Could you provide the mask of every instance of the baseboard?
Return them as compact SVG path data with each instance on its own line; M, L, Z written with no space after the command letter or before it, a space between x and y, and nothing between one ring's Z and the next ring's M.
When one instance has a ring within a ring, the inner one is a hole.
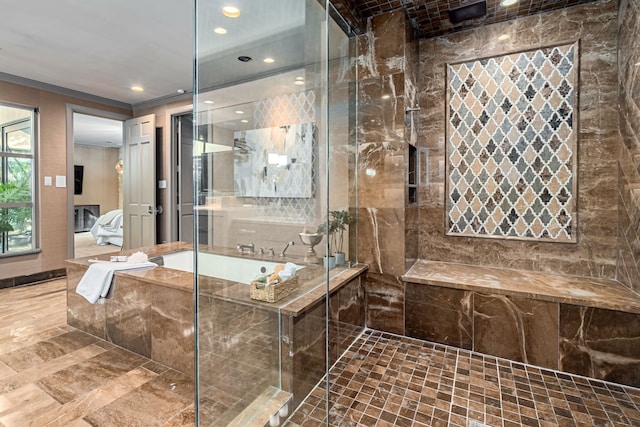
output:
M13 277L10 278L0 279L0 289L15 287L20 286L31 285L67 276L66 275L66 269L62 268L33 274Z

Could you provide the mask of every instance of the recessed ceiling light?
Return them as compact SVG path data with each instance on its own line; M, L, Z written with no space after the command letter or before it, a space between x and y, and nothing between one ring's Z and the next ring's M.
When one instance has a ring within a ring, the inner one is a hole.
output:
M235 113L241 115L239 114L244 114L244 111L238 110L236 110Z
M222 14L226 16L232 18L236 18L240 16L240 9L236 7L232 6L226 6L222 8Z
M214 33L221 35L228 33L226 32L228 31L224 28L222 27L218 27L214 29Z
M179 94L184 94L185 92L185 90L183 89L178 89L177 92Z
M131 89L132 91L137 92L142 92L145 90L142 87L138 86L132 86Z
M504 41L510 39L510 35L506 34L503 34L498 37L499 42L500 41Z
M305 82L301 80L298 80L294 81L294 84L297 85L304 85L305 83Z
M239 56L237 59L242 62L249 62L253 59L251 57L242 55L243 56Z
M501 6L506 7L511 6L517 3L519 1L517 0L502 0L500 3Z
M263 62L264 62L268 64L274 63L276 61L273 58L269 57L268 57L263 60Z
M248 123L248 120L244 119L243 120L242 118L241 123Z
M205 100L204 103L207 104L214 104L214 101L209 100Z
M294 79L297 81L303 81L304 79L304 77L299 76Z
M383 94L381 98L384 99L389 99L390 97L390 95L389 94L385 94L384 96Z

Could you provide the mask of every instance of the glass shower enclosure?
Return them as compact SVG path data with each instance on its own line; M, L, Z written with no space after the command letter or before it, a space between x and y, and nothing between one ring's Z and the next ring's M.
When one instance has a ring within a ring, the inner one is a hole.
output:
M331 5L315 0L277 0L221 2L196 0L196 64L194 110L194 171L196 336L196 414L198 425L281 425L311 393L325 403L324 421L328 421L328 370L339 354L338 347L330 345L339 335L333 325L330 299L342 275L357 262L355 168L356 161L353 94L355 87L351 58L355 44L336 21ZM350 334L358 334L362 326L347 327ZM344 253L343 257L329 257L335 252Z

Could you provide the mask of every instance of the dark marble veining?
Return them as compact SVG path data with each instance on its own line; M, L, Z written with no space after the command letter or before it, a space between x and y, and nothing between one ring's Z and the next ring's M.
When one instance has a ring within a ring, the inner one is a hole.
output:
M323 285L326 281L326 269L316 265L306 265L299 273L300 289L276 304L250 300L248 285L206 276L198 276L200 294L198 300L198 363L200 384L201 422L206 425L226 425L253 417L251 410L262 411L269 395L281 385L286 394L278 398L284 402L292 396L298 404L324 374L326 363L326 293L328 288L331 294L330 344L332 357L337 358L364 328L364 296L360 276L367 270L364 265L332 270L328 286ZM88 266L87 259L69 261L68 293L69 297L68 317L69 323L89 332L104 334L103 338L191 377L194 367L194 322L193 274L161 267L143 271L117 272L114 279L114 297L101 304L92 305L75 293L75 287ZM184 244L170 244L144 249L148 254L162 254L190 247ZM119 411L124 402L115 402L109 412ZM215 250L226 255L237 256L232 250ZM103 420L96 414L96 420Z
M428 286L407 282L406 287L406 309L405 328L407 336L454 346L467 349L473 349L473 294L467 291Z
M582 375L637 387L640 386L640 315L609 310L560 304L560 370Z
M408 335L512 360L637 387L640 383L640 297L617 282L585 277L551 275L543 273L419 260L403 277L406 288L406 330Z
M544 301L557 302L616 310L640 314L640 297L615 281L588 277L568 276L536 272L433 261L418 260L403 277L405 281L488 293L530 298Z
M618 7L618 90L620 110L620 132L623 137L619 147L618 166L618 180L617 203L619 215L617 259L617 269L618 279L636 292L640 292L640 236L638 232L640 228L640 141L640 76L638 64L640 60L640 5L635 0L621 0Z
M152 296L154 292L149 284L141 282L133 278L118 275L113 282L113 299L105 303L106 327L106 340L117 344L133 352L151 359L152 347Z
M405 242L405 208L407 204L407 143L417 143L418 114L407 114L406 109L417 106L418 51L405 12L400 10L373 17L367 23L367 32L359 37L356 61L358 84L358 127L356 131L358 143L358 163L357 167L358 189L358 261L369 265L369 272L365 281L365 290L367 310L367 324L372 327L397 333L404 333L404 290L398 278L405 270L407 254L411 258L416 258L417 251L409 249Z
M477 292L474 296L473 312L474 340L474 351L515 361L558 370L558 304L549 302L503 295L485 295Z
M421 182L425 183L419 194L420 213L419 218L419 258L500 267L520 268L545 272L615 279L617 214L616 197L616 155L619 142L616 90L616 1L599 1L545 14L515 19L510 21L430 39L420 40L420 79L418 83L420 107L419 146L427 150L429 167L422 170ZM446 64L511 53L570 42L580 41L578 104L577 203L577 241L576 245L506 240L487 242L482 239L444 236L445 165L445 74ZM503 34L510 36L506 41L497 40Z

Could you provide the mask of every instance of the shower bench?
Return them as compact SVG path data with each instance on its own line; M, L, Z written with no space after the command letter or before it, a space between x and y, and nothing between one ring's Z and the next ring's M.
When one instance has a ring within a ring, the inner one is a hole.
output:
M612 280L424 260L418 260L402 277L405 284L405 335L458 347L511 360L636 387L640 387L640 296L616 281Z

